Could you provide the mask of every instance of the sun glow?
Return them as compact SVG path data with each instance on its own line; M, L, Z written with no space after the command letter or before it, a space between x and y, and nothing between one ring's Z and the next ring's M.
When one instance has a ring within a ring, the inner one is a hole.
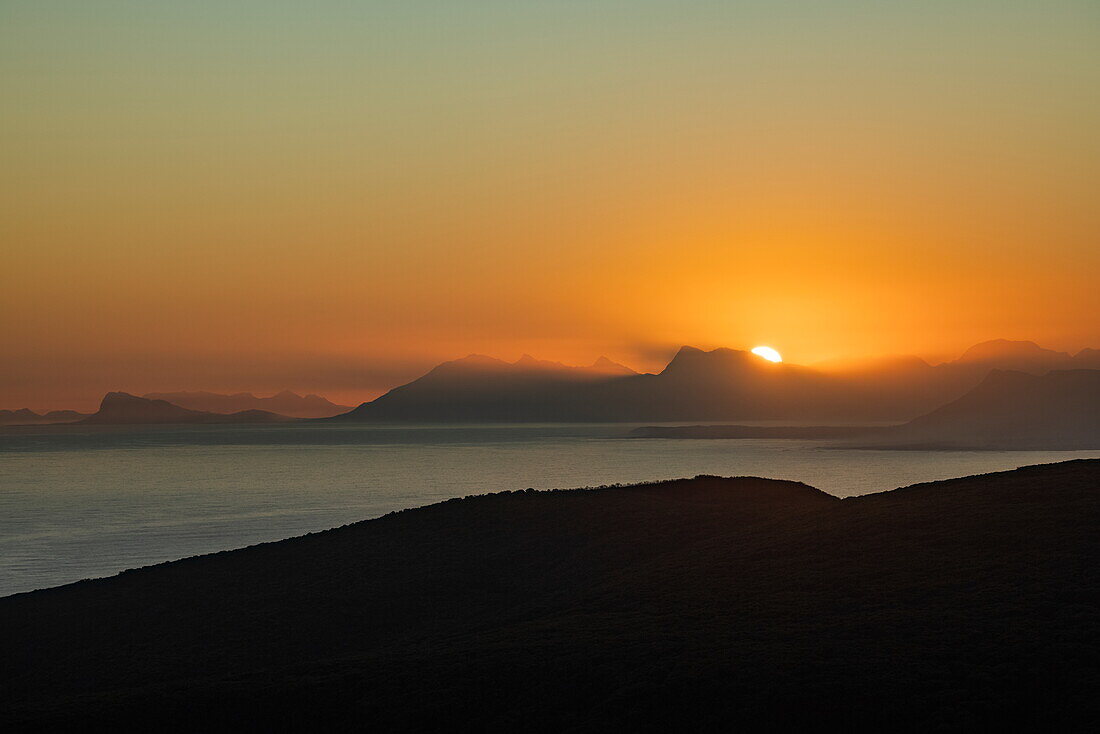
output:
M772 362L782 362L782 358L779 352L772 348L767 346L757 346L750 351L754 354Z

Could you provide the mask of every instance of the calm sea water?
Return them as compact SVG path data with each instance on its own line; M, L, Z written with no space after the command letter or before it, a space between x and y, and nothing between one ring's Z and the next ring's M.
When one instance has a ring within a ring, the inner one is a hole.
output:
M707 474L760 476L799 480L839 496L857 495L927 481L1072 458L1100 457L1100 452L929 452L830 449L824 441L758 440L625 440L629 426L376 427L307 425L157 427L140 430L116 427L64 427L5 429L0 434L0 596L115 573L123 569L320 530L452 497L510 489L573 487Z

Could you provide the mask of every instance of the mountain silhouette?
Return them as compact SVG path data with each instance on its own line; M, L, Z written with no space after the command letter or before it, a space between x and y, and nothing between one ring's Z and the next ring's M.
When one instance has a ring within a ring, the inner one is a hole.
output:
M15 410L6 410L0 411L0 424L9 425L24 425L42 422L42 416L27 408Z
M991 371L979 385L962 397L912 421L890 433L892 439L909 444L969 448L1100 449L1100 370L1056 370L1040 375L1000 369Z
M570 420L578 408L577 400L596 386L636 375L632 370L602 358L589 367L574 367L525 355L515 362L508 362L483 355L471 354L464 358L442 363L423 376L345 414L334 420L384 420L443 421L486 420L509 421Z
M971 347L951 364L958 365L975 365L1005 370L1014 370L1039 374L1055 369L1068 367L1072 359L1069 353L1056 351L1043 348L1031 341L1015 341L999 339L980 343Z
M848 439L860 445L878 448L1084 450L1100 448L1100 370L1057 370L1038 375L1016 371L995 369L990 372L979 385L959 398L899 426L768 426L722 425L644 426L632 430L629 435L635 438L719 439L771 438L790 439Z
M719 349L707 352L685 345L660 374L638 374L608 360L597 361L592 367L570 367L526 357L512 364L477 354L438 366L425 375L334 420L393 421L622 421L656 419L720 418L731 413L765 417L800 413L809 395L818 393L825 378L799 366L771 363L743 350Z
M1100 349L1085 348L1081 350L1071 358L1068 367L1078 369L1100 369Z
M172 424L195 423L266 423L290 421L295 419L260 410L246 410L231 414L221 414L187 409L163 400L143 398L123 392L110 392L105 395L97 412L79 422L83 424Z
M152 400L163 400L187 409L217 413L234 413L249 410L262 410L290 417L307 418L320 418L334 416L352 409L348 406L338 405L318 395L312 394L301 396L287 389L270 397L258 397L247 391L233 394L221 394L203 391L194 391L150 393L143 396Z
M1083 460L926 484L841 500L797 482L710 477L572 491L518 491L453 500L290 540L208 555L0 599L0 724L10 729L149 728L173 730L326 728L419 732L475 727L480 731L885 730L1070 730L1099 714L1100 580L1100 460Z
M1032 343L998 340L976 345L953 362L933 366L913 356L807 366L769 362L747 351L722 348L706 351L684 345L658 374L637 374L607 360L583 369L535 359L527 355L513 364L477 354L441 364L423 376L333 420L416 422L547 421L657 422L755 420L782 420L801 423L812 422L906 421L962 396L993 370L1026 366L1028 371L1040 375L1053 367L1090 364L1093 350L1084 350L1076 356L1044 349Z

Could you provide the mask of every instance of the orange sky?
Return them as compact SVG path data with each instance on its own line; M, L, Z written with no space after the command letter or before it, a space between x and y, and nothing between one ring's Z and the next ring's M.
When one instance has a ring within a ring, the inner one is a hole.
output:
M93 13L85 3L15 4L0 10L0 155L5 167L0 182L0 408L91 408L105 390L300 390L357 403L442 361L476 351L514 360L523 352L579 364L604 354L639 369L658 369L677 346L776 346L790 362L904 351L939 360L989 337L1022 338L1067 351L1100 344L1100 137L1100 9L1068 0L1030 6L974 1L897 8L880 3L636 3L503 3L318 3L307 11L261 3L116 3Z

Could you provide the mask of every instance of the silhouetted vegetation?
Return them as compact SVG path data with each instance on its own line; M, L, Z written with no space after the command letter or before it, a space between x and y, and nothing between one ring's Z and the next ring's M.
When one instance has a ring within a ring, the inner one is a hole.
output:
M921 485L843 501L793 481L707 477L650 484L549 492L528 490L463 498L307 536L135 570L112 577L0 599L0 723L26 728L276 729L329 727L406 731L463 729L542 731L808 729L979 730L991 727L1055 730L1100 714L1100 543L1100 461L1078 461Z

